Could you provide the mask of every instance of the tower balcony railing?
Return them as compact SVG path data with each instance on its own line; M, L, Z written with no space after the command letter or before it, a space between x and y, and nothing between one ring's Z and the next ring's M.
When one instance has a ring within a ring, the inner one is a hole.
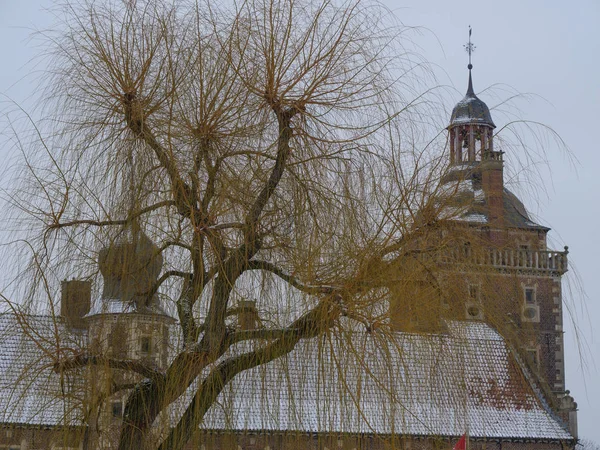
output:
M561 274L565 273L568 269L568 247L563 251L541 250L499 249L473 249L469 246L465 246L461 248L454 248L436 252L436 258L440 263L447 264L455 263L468 265L483 266L506 270L516 270L550 272Z

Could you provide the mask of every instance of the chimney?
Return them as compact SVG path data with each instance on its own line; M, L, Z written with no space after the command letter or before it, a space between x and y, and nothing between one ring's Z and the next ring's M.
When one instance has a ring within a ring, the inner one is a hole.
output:
M91 281L77 280L65 280L61 282L61 316L65 318L67 325L72 328L83 329L86 327L83 318L90 310L91 300Z
M563 393L558 395L558 399L559 403L558 408L559 415L563 420L567 424L569 431L573 437L578 438L577 408L577 403L576 403L568 390Z
M239 327L243 330L252 330L257 328L259 321L258 313L256 307L256 301L247 300L243 300L238 302L238 323Z
M492 228L502 228L504 224L503 183L503 151L497 151L489 150L484 152L481 164L482 181L482 185L488 208L488 215L489 223Z

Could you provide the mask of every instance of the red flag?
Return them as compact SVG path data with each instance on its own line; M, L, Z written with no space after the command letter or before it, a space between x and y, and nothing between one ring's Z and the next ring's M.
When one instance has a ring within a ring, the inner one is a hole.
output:
M453 448L453 450L466 450L466 432L459 440Z

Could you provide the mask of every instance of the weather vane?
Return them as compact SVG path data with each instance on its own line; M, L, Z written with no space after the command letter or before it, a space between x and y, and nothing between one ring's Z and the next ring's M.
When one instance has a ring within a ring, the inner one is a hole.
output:
M470 70L472 69L471 58L472 53L475 51L476 47L471 41L472 28L469 24L469 40L467 44L464 44L464 47L467 52L469 56L469 60L468 69Z

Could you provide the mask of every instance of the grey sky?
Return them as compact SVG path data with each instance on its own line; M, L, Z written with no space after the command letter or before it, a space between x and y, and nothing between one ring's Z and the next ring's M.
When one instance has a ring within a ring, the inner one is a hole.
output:
M467 58L462 45L466 42L468 24L473 26L473 40L477 48L473 57L475 90L479 92L493 85L506 85L496 88L536 94L540 97L518 103L523 118L542 122L554 128L566 142L577 161L574 166L558 147L550 142L545 153L551 174L541 165L539 171L547 182L538 202L526 201L528 207L542 223L552 227L551 236L555 250L569 245L571 270L568 275L572 285L581 279L586 295L581 297L576 289L567 301L580 331L581 340L578 347L570 318L566 316L566 383L580 407L579 422L580 436L600 441L600 332L594 330L600 322L600 284L597 270L600 247L598 195L600 191L600 154L597 143L600 130L600 2L596 0L575 0L571 2L548 0L504 0L500 2L464 0L384 0L405 25L424 27L412 37L422 49L423 56L435 65L439 83L456 87L454 101L459 101L467 88ZM50 15L42 9L52 3L47 0L0 0L0 91L26 107L33 88L27 77L27 63L36 52L27 38L33 28L43 28L50 25ZM496 103L484 93L479 96L491 106ZM492 111L496 124L502 128L503 120ZM6 150L0 148L0 157L4 159Z

